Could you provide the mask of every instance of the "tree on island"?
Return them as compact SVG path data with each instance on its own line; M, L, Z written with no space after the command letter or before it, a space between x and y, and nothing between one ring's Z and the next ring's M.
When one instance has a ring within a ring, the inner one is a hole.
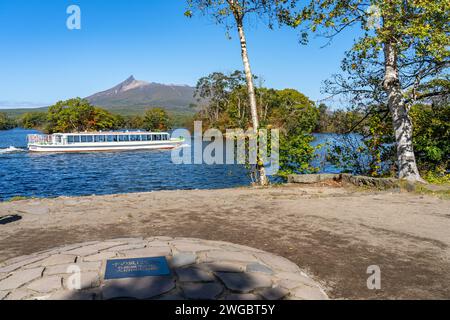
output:
M115 129L116 125L116 119L112 114L105 110L91 105L86 99L76 98L65 101L61 101L57 103L49 108L47 117L48 123L46 130L49 133L67 133L74 132L95 131Z
M189 7L185 14L188 17L192 17L194 11L197 11L212 18L216 23L226 25L228 30L235 29L238 33L240 41L242 61L244 66L248 97L252 120L253 129L256 135L260 127L255 90L254 81L249 59L246 36L244 26L245 20L250 14L263 21L271 27L277 12L279 3L286 2L283 0L192 0L187 0L188 6ZM267 185L268 181L265 171L264 165L259 160L253 171L257 182L261 185Z
M0 130L6 130L13 129L15 126L16 128L16 123L11 119L4 113L0 113Z
M276 90L271 88L257 87L254 92L257 98L261 127L269 128L274 127L280 130L279 160L280 168L277 175L284 178L291 174L316 173L316 168L312 168L311 164L315 157L315 148L310 144L314 139L311 133L317 127L319 111L311 100L301 93L293 89ZM202 121L205 128L216 128L224 131L230 128L239 128L245 131L251 122L245 78L240 70L225 74L218 72L214 72L200 79L197 84L196 96L201 98L205 102L194 118Z
M319 32L331 40L349 27L358 26L363 30L363 36L356 42L343 61L342 68L349 76L336 75L333 80L327 82L327 91L334 95L349 95L354 104L368 109L367 115L381 113L383 118L391 116L397 150L398 178L416 181L423 181L418 170L413 145L413 125L410 113L411 106L417 102L429 102L432 97L442 98L450 93L448 77L445 73L449 66L450 24L449 25L450 3L446 0L437 0L433 1L373 0L363 2L359 0L311 0L309 4L305 5L296 0L290 0L291 7L280 11L279 17L281 21L296 28L302 27L302 39L306 44L309 33Z
M28 112L24 114L18 119L18 123L22 128L29 129L44 129L47 123L47 113L45 112Z
M149 131L157 132L166 131L170 128L170 124L171 120L168 114L164 109L160 108L153 108L146 111L144 117L143 124L143 128Z

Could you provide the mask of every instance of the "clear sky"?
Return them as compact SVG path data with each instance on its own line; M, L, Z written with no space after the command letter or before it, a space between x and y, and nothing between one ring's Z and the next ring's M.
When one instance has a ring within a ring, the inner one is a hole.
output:
M242 68L239 43L233 32L231 41L227 38L225 28L215 24L204 16L197 16L192 19L184 17L185 1L179 0L0 0L0 107L45 105L76 96L84 97L111 87L133 75L138 79L153 82L195 85L200 77L215 71L227 72ZM350 48L355 37L350 31L336 39L329 47L321 48L326 41L322 38L313 40L307 47L298 44L298 31L287 29L268 30L264 25L253 23L247 31L250 58L254 73L264 78L266 86L277 88L295 88L315 100L324 98L320 91L322 81L340 71L340 63L346 50ZM81 30L68 30L66 26L67 15L66 10L71 3L81 7Z

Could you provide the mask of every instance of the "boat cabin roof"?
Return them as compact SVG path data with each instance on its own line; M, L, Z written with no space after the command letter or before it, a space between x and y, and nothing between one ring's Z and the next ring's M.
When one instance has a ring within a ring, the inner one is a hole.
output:
M89 132L69 133L55 133L54 135L75 136L81 136L86 135L90 136L95 135L169 135L169 133L165 132L156 132L136 131L121 131L119 132Z

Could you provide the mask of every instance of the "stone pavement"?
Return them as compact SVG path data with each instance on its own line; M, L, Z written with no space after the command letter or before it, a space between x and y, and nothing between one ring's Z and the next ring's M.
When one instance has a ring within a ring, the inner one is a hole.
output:
M146 239L138 238L120 239L90 242L62 247L11 259L0 265L0 300L95 300L128 299L195 300L276 300L287 299L300 300L304 299L315 300L327 299L326 295L319 285L305 274L294 264L286 259L257 249L224 242L185 238L154 237ZM155 257L166 256L171 270L171 276L165 276L104 280L104 276L107 260L129 258ZM70 290L73 273L77 266L81 272L81 288L77 290Z

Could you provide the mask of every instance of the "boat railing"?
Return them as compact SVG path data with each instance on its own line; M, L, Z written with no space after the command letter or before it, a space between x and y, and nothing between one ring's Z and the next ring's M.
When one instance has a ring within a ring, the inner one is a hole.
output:
M28 144L36 144L47 145L51 145L53 144L53 140L51 135L37 134L32 134L27 136L27 140Z

